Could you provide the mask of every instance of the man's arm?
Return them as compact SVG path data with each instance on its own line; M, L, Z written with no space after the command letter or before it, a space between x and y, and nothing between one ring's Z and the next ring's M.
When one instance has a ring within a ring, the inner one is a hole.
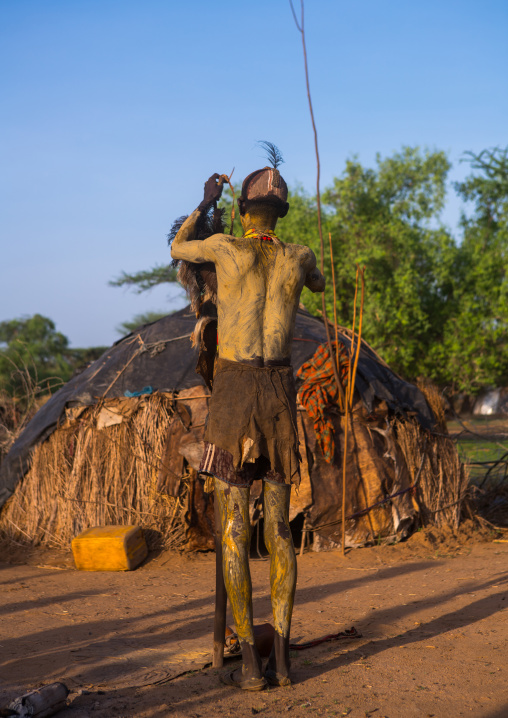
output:
M309 249L309 255L306 268L307 272L304 285L314 293L323 292L325 288L326 282L325 278L317 268L316 258L313 251Z
M195 239L196 233L196 226L201 215L200 209L196 209L185 221L173 240L171 246L171 255L173 259L180 260L184 260L195 263L201 263L214 260L210 255L210 248L205 245L206 240L202 241Z
M226 177L216 173L209 178L204 186L204 198L198 207L185 221L173 240L171 247L171 255L173 259L199 263L214 260L213 251L211 245L207 240L199 241L195 239L196 235L197 224L202 214L206 212L212 203L218 201L222 193L223 185Z

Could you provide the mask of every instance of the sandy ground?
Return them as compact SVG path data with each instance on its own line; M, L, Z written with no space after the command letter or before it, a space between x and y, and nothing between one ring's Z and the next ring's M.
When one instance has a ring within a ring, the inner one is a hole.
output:
M508 542L446 541L439 543L434 535L421 532L404 544L355 550L342 557L340 552L308 553L298 559L299 574L292 638L297 643L355 626L363 638L337 641L292 654L294 686L249 694L221 685L217 670L202 668L210 656L213 607L214 556L210 554L188 556L166 553L150 557L138 570L128 573L92 573L74 571L70 554L38 551L3 554L0 566L1 666L0 706L25 691L61 679L71 690L69 707L58 714L61 718L182 716L186 717L276 715L410 718L472 716L476 718L506 718L508 714ZM270 620L267 560L252 560L256 623Z

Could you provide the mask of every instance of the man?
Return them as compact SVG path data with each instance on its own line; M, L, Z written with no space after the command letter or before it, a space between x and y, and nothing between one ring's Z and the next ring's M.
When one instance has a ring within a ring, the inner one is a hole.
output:
M287 186L277 169L267 167L251 174L245 179L238 202L244 235L240 238L224 234L215 234L202 241L196 239L196 229L204 213L220 198L226 177L215 174L205 184L204 200L183 224L173 240L171 251L173 259L197 263L214 262L217 279L218 348L201 471L215 477L215 497L219 503L223 540L223 574L242 651L243 668L223 678L226 683L247 690L260 690L267 685L290 685L289 636L296 581L296 560L289 524L290 485L299 483L299 459L296 420L296 394L290 359L296 313L304 285L316 292L324 291L325 279L317 269L314 253L308 247L281 243L274 232L278 220L288 213ZM250 542L249 493L253 479L263 479L265 543L270 554L271 597L275 632L274 645L263 677L260 657L254 644L251 583L248 559Z

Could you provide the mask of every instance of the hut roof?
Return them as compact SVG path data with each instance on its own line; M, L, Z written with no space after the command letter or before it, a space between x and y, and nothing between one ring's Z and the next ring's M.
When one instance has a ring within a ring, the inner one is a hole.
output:
M68 408L81 406L91 406L101 399L125 396L149 386L155 391L166 392L178 391L205 384L195 371L197 351L192 348L189 340L196 321L194 313L187 307L155 322L143 326L117 342L85 370L76 375L39 410L16 441L0 466L0 507L11 496L17 483L29 469L32 449L52 434ZM424 428L432 428L436 421L420 389L398 377L363 341L357 371L356 386L368 411L372 410L375 400L384 400L394 413L404 416L408 413L416 417ZM298 309L292 354L292 364L296 372L304 362L311 358L320 344L326 342L326 331L322 320L313 316L303 309ZM350 343L349 336L341 332L338 339L349 349Z

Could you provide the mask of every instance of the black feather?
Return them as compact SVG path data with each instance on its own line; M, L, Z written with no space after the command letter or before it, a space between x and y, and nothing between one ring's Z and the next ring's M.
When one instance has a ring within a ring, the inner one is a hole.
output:
M258 141L258 144L265 150L267 159L272 165L275 170L278 166L284 162L283 156L278 148L272 143L268 141Z

